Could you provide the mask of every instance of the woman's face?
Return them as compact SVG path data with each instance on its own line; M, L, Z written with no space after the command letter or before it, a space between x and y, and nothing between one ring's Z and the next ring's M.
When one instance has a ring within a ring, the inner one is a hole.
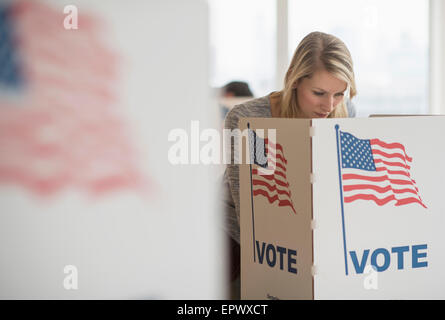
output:
M333 75L325 70L318 70L310 77L303 78L295 85L299 107L305 118L325 118L343 101L344 93L347 88L347 83L344 81L337 78Z

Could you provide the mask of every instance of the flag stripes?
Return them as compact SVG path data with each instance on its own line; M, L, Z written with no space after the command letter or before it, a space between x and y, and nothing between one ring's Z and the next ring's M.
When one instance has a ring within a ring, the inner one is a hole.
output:
M251 160L253 166L252 171L252 178L253 196L262 196L266 198L270 204L276 203L279 207L290 207L293 212L296 213L292 199L289 182L287 180L287 160L284 154L284 150L282 145L273 142L268 139L263 139L257 136L255 131L249 129L249 137ZM265 153L267 158L263 159Z
M412 203L417 203L426 208L426 206L420 197L419 190L414 179L412 179L410 171L413 158L407 155L404 145L400 143L387 143L378 139L359 139L349 133L340 131L341 159L341 163L344 198L344 203L350 203L357 200L365 200L372 201L381 206L393 201L396 206L404 205Z
M19 0L0 4L0 74L9 69L9 76L23 81L9 81L8 90L15 94L12 100L2 93L0 100L0 184L16 184L42 195L49 195L71 187L97 195L127 189L145 192L148 182L139 165L140 155L131 138L130 124L125 121L118 97L121 84L120 58L106 38L106 30L100 18L84 13L79 16L79 23L82 27L75 31L68 31L63 28L64 13L41 1L27 1Z

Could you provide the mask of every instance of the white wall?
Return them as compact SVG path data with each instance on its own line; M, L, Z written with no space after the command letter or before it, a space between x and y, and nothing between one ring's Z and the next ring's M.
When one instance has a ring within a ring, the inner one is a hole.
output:
M430 112L434 114L445 114L445 3L441 0L430 0L430 89L429 93L430 97Z

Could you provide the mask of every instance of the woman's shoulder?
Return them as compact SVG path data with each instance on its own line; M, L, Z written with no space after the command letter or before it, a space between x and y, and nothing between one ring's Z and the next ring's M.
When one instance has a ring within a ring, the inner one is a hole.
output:
M269 96L262 97L250 100L238 105L234 106L228 113L225 120L225 128L237 128L239 119L245 117L271 117L270 103Z

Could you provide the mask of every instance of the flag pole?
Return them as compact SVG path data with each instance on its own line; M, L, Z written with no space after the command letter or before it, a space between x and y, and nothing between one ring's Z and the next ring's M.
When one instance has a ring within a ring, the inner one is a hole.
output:
M342 219L343 243L344 252L345 268L345 274L348 275L348 268L347 249L346 244L345 227L344 208L342 180L341 169L340 147L339 126L337 123L335 126L336 133L337 147L338 169L339 178L340 192L341 211Z
M252 156L251 158L252 151L250 148L252 147L250 143L250 123L247 123L248 130L249 134L248 133L249 138L249 156L250 180L251 194L252 222L252 226L253 246L254 262L256 262L255 241L255 235L254 214L254 208L253 193L252 172ZM252 134L253 138L253 144L254 160L255 158L255 150L256 142L255 135Z

